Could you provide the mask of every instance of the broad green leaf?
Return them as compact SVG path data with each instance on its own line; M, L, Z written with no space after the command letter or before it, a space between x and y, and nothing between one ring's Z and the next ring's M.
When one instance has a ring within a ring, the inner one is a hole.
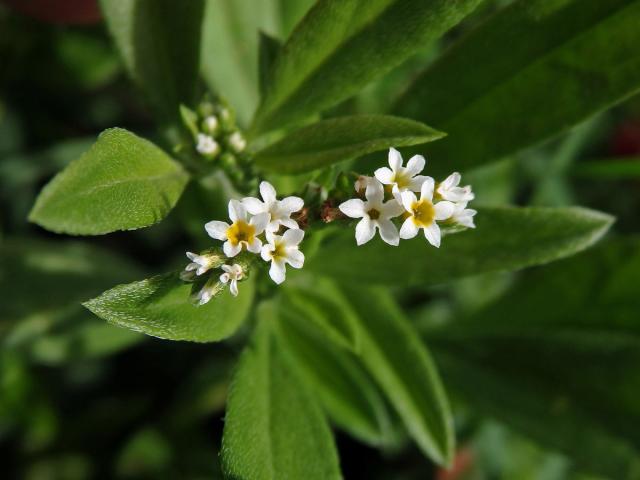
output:
M178 110L180 103L190 105L194 103L198 77L200 46L200 36L204 7L204 0L191 0L184 2L178 2L171 0L101 0L102 9L108 26L122 57L129 74L145 94L151 105L164 121L175 121L179 119Z
M257 153L255 157L256 163L266 170L286 174L303 173L342 161L349 160L370 153L394 147L409 146L429 142L444 137L444 133L436 131L421 123L397 117L382 115L354 115L323 120L295 131L276 143Z
M359 350L359 335L356 314L341 291L331 281L315 276L306 278L298 276L296 283L291 282L287 287L283 288L283 298L284 308L296 311L300 314L304 314L308 321L314 323L316 327L337 344L344 348L355 351Z
M397 66L429 42L434 41L473 10L482 0L435 0L416 2L405 0L320 0L312 8L289 37L273 66L267 90L254 120L253 131L260 133L293 124L335 104L356 93L370 81Z
M176 204L189 178L185 170L155 145L123 129L113 128L102 133L95 144L78 159L72 162L43 188L29 216L29 220L55 232L77 235L98 235L120 230L129 230L149 226L162 220Z
M330 275L342 282L361 282L394 285L431 285L444 283L462 277L492 271L508 271L550 262L583 250L597 241L609 228L613 221L612 217L606 214L578 207L554 208L487 207L479 209L476 219L477 228L445 236L439 249L434 248L420 235L414 239L401 241L399 247L391 247L376 238L363 246L356 247L353 229L349 228L329 236L318 255L310 259L305 268Z
M427 150L444 170L452 165L462 169L505 156L567 130L587 117L628 97L640 89L640 51L637 47L640 42L640 0L519 0L499 12L460 40L421 75L405 93L394 109L394 113L427 122L448 133L447 139L432 146Z
M222 457L223 469L227 477L235 479L270 480L289 479L328 480L341 478L337 454L331 432L320 408L282 358L272 333L272 314L259 315L259 324L254 332L253 341L245 350L240 360L232 382L228 400L222 444Z
M233 297L227 289L204 305L196 306L190 301L191 285L180 280L177 274L171 273L154 277L141 281L117 286L105 292L98 297L84 303L84 306L98 316L115 325L156 337L173 340L185 340L199 342L210 342L222 340L232 335L240 326L247 316L251 308L254 294L254 286L252 278L238 285L240 291L238 297Z
M330 417L339 427L362 441L371 445L383 445L392 441L392 417L378 388L356 360L354 356L340 348L326 338L325 333L309 320L309 314L303 310L295 311L280 303L278 310L277 332L280 340L291 355L292 363L298 370L302 378L311 386Z
M548 447L559 449L572 457L580 467L615 478L636 478L640 470L640 435L635 427L640 419L640 407L637 400L640 389L640 376L634 367L640 360L640 298L637 294L637 286L640 281L640 242L635 238L605 243L590 251L545 268L529 272L502 298L472 316L431 330L427 336L448 385L474 410L493 416Z
M640 157L623 157L621 158L608 158L585 162L581 162L574 166L572 173L576 176L594 179L595 180L623 180L640 178Z
M201 67L203 76L209 87L224 97L233 106L242 125L247 124L258 102L258 92L259 78L257 66L259 57L258 52L258 31L264 31L273 34L279 33L279 15L278 0L207 0L202 34Z
M446 465L450 464L454 451L454 441L453 420L445 393L439 375L428 351L416 331L400 310L386 290L379 288L368 288L362 285L358 287L345 288L345 292L351 303L358 313L359 327L362 336L360 354L361 360L379 385L399 414L411 436L422 450L436 463Z
M279 53L282 46L280 40L262 31L259 33L259 80L260 92L263 93L266 87L270 70L275 59Z

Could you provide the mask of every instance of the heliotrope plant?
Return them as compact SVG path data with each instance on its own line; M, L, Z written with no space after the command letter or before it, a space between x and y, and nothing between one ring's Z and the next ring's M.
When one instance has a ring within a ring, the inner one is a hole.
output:
M114 288L84 304L91 311L115 325L165 339L215 343L236 334L239 343L247 342L231 383L221 452L223 468L229 479L341 478L337 454L328 421L364 442L381 447L400 444L405 432L433 462L448 466L454 455L454 424L444 389L426 346L394 297L394 288L425 287L484 272L509 271L558 259L588 247L605 233L613 220L608 215L579 208L475 207L474 193L452 169L462 170L507 155L557 133L595 111L628 95L634 86L617 78L576 107L564 109L561 101L547 100L559 109L551 119L522 126L539 104L518 104L530 98L525 89L553 83L553 70L536 61L536 52L523 49L516 63L493 64L489 54L483 74L489 85L469 85L461 94L442 99L438 91L465 74L448 70L470 58L485 58L476 46L503 42L502 36L489 34L483 24L426 70L395 103L394 115L366 114L319 118L321 113L358 93L367 83L393 69L469 15L482 0L318 0L284 42L262 34L260 49L260 102L250 122L237 121L233 106L199 82L200 58L210 85L220 83L208 50L199 51L205 1L138 0L102 0L104 15L129 73L144 93L156 116L162 148L119 127L102 133L92 148L55 177L41 192L29 219L52 231L75 235L95 235L150 226L164 219L178 202L187 186L221 193L220 185L227 185L222 206L229 218L200 218L203 250L187 251L188 262L169 273ZM488 23L506 35L529 28L533 37L555 27L556 15L569 15L576 9L596 23L603 18L599 2L565 2L550 15L544 1L520 1L501 11ZM594 51L559 40L559 46L586 63L608 56L615 42L606 41ZM520 75L522 62L531 57L537 84L493 81L510 69L509 80ZM417 120L432 115L450 135L445 141L430 143L446 135ZM581 69L569 68L553 90L562 91L561 82L572 85ZM564 50L551 57L546 48L544 61L571 57ZM497 105L506 111L498 127L493 123ZM622 16L613 32L631 29ZM406 165L398 149L406 149Z

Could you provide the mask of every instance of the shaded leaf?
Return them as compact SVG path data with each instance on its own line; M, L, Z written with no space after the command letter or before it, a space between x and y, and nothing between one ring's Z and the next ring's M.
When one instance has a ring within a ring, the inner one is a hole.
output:
M640 158L636 157L624 157L620 158L608 158L600 160L581 162L574 166L572 173L576 176L595 179L596 180L616 180L635 179L640 178Z
M261 31L259 35L259 79L260 91L262 94L265 90L268 80L269 73L272 65L280 50L282 45L279 39Z

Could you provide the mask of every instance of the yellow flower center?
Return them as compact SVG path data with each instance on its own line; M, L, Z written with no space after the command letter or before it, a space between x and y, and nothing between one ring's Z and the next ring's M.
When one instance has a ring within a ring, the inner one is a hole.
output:
M255 228L253 225L249 224L242 220L238 220L229 227L226 232L227 237L231 244L235 246L242 242L246 242L250 244L254 241L255 233Z
M408 188L410 184L411 180L411 176L404 172L400 172L395 174L393 180L397 185L399 189Z
M280 241L275 241L274 245L274 249L271 254L272 258L278 260L278 259L286 257L285 245L284 242Z
M435 210L433 204L429 200L422 199L422 200L415 202L411 205L411 208L413 216L413 220L416 226L421 227L426 227L432 224L434 220L435 216Z
M376 220L380 218L380 213L377 209L373 208L375 209L371 209L367 212L371 220Z

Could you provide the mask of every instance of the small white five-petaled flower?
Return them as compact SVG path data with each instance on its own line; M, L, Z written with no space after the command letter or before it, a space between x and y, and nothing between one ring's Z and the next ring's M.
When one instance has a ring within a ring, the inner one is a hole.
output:
M281 225L293 229L299 228L297 222L290 218L293 213L302 209L304 204L302 199L294 196L286 197L281 200L277 200L275 188L269 182L261 181L259 188L262 201L254 197L247 197L243 199L243 204L251 215L268 214L269 222L266 229L273 232L277 231Z
M216 255L209 254L199 255L192 252L186 252L186 256L192 261L185 267L185 272L195 271L196 275L201 275L205 273L210 269L218 266L220 262L220 257Z
M461 176L459 172L455 172L450 175L442 182L437 186L436 193L441 199L453 202L468 202L474 199L474 195L471 189L471 186L460 187L458 186L461 180Z
M220 285L215 277L211 277L200 290L195 296L195 302L199 305L203 305L209 302L221 289Z
M475 228L475 225L473 217L477 214L477 211L473 209L466 209L467 202L460 202L455 204L454 210L451 216L451 220L455 223L464 227L469 228Z
M244 249L253 253L259 253L262 246L262 242L258 237L265 229L269 220L269 213L262 213L255 215L247 222L247 211L240 201L233 199L229 202L228 210L230 219L233 223L230 225L225 222L219 221L210 221L205 226L206 231L212 238L225 241L223 245L223 251L227 257L233 257L237 255Z
M432 177L427 177L421 188L421 197L419 201L413 192L402 192L401 197L402 203L404 207L409 215L405 220L400 230L400 238L405 239L410 239L415 237L418 233L419 229L423 229L425 237L433 246L440 247L441 235L440 229L436 221L446 220L451 216L454 210L454 203L447 201L441 201L434 204L433 201L434 187L435 183Z
M397 228L390 219L398 216L403 213L403 207L395 200L384 202L384 188L379 182L375 181L368 184L365 194L366 201L359 199L351 199L339 205L339 210L350 218L363 218L356 226L356 239L357 245L361 245L367 242L373 238L377 227L381 237L388 244L395 246L399 245L399 237Z
M271 262L269 273L270 276L275 283L280 284L285 280L286 274L285 266L288 264L292 267L298 269L302 268L305 258L304 254L299 249L299 245L304 236L304 231L297 229L289 229L281 236L276 235L272 232L266 231L267 244L262 247L261 254L262 259Z
M201 154L207 156L213 156L217 155L220 151L220 147L213 137L209 135L201 133L198 133L197 138L196 150Z
M390 168L384 167L377 169L374 173L375 177L383 184L392 186L392 193L395 195L405 191L411 191L418 192L427 177L420 175L425 166L425 160L423 156L419 155L415 155L407 162L407 166L403 167L403 161L400 152L393 148L389 149L388 160Z
M245 275L244 269L241 265L237 264L231 265L222 265L221 269L225 272L220 275L219 279L221 283L225 284L229 283L230 293L234 296L238 296L238 281L244 279Z

